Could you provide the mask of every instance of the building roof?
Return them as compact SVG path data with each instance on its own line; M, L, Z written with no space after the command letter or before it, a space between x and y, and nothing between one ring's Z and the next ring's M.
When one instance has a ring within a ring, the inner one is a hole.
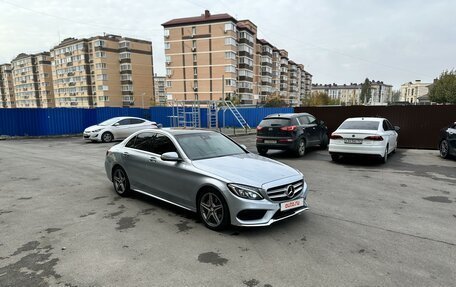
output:
M226 13L221 14L217 14L211 15L209 11L205 9L205 13L200 15L201 16L193 17L179 18L173 19L162 24L163 27L168 27L186 25L202 23L214 22L231 21L238 23L236 19L230 15Z

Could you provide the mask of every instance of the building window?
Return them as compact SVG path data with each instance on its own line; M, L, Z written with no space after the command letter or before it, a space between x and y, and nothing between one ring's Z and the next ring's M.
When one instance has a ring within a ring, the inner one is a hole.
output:
M224 30L225 32L230 31L236 31L236 26L232 23L226 23L225 26Z
M172 87L172 82L170 81L166 81L166 87L169 87L167 88Z
M237 45L237 41L233 38L231 37L227 37L229 38L225 38L225 45L231 45L235 46Z
M124 91L133 91L133 86L131 85L122 85L121 90Z
M232 79L225 79L225 85L228 86L236 86L236 80Z
M131 64L127 63L123 63L125 64L121 64L120 67L120 71L132 70L131 69Z
M196 46L196 40L192 40L192 48L195 49L196 49L197 44Z
M192 27L192 36L196 35L196 27Z
M96 63L95 65L96 69L107 69L107 64L105 63Z
M121 41L123 42L119 42L119 47L122 48L129 48L130 46L130 42L128 41Z
M231 52L225 52L225 59L231 59L235 60L236 58L236 53L234 52L229 51Z
M105 41L103 40L97 40L96 42L95 40L94 46L97 47L105 47Z
M236 67L233 65L228 65L230 66L225 66L225 72L232 73L236 73Z
M169 63L167 64L171 63L171 56L167 55L166 57L165 55L166 63Z
M95 57L100 58L106 58L106 52L102 51L97 51L95 55Z
M132 79L132 75L130 74L121 74L121 81L131 81Z
M131 53L129 52L122 52L121 54L120 52L119 58L122 59L130 59L131 57Z
M109 96L100 96L99 95L98 100L102 102L106 102L109 101Z
M109 89L109 87L105 85L99 85L97 88L98 91L108 91Z
M167 76L171 76L172 74L172 70L170 69L166 69L166 74Z
M170 32L169 29L165 29L164 31L164 35L165 37L169 37Z
M170 49L170 43L169 42L165 42L165 49Z
M108 79L108 75L106 74L98 74L97 76L97 80L100 81L107 81Z
M193 68L194 74L196 77L197 75L197 67L195 67Z
M193 54L193 62L197 62L197 54Z

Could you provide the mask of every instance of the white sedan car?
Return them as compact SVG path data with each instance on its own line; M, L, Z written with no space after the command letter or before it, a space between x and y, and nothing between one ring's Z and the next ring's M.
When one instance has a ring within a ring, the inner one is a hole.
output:
M329 152L333 161L339 160L341 156L348 155L360 155L377 156L381 158L384 163L386 163L389 154L397 149L397 143L399 127L392 125L386 118L366 117L362 118L351 118L347 119L331 134L329 146Z
M116 140L123 139L140 130L152 128L158 128L156 122L152 122L141 118L131 117L116 117L107 120L101 123L89 127L84 130L83 135L84 140L95 142L110 142Z

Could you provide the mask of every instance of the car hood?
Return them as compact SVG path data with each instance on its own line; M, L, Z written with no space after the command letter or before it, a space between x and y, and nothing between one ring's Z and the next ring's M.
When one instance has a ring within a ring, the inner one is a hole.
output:
M246 154L236 155L208 159L198 160L192 162L195 167L203 171L224 179L228 182L243 184L258 187L260 187L264 184L290 177L303 176L300 172L293 168L279 162L260 156L250 153Z
M95 125L87 127L84 131L90 132L98 129L102 129L106 128L106 126Z

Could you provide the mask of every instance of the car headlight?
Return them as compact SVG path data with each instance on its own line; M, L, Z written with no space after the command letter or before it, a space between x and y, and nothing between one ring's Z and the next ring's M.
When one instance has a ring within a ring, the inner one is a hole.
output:
M255 200L259 200L263 199L263 197L260 192L259 188L243 185L231 183L227 185L231 192L235 195L242 198Z
M91 131L94 133L98 132L102 130L102 128L98 129Z

